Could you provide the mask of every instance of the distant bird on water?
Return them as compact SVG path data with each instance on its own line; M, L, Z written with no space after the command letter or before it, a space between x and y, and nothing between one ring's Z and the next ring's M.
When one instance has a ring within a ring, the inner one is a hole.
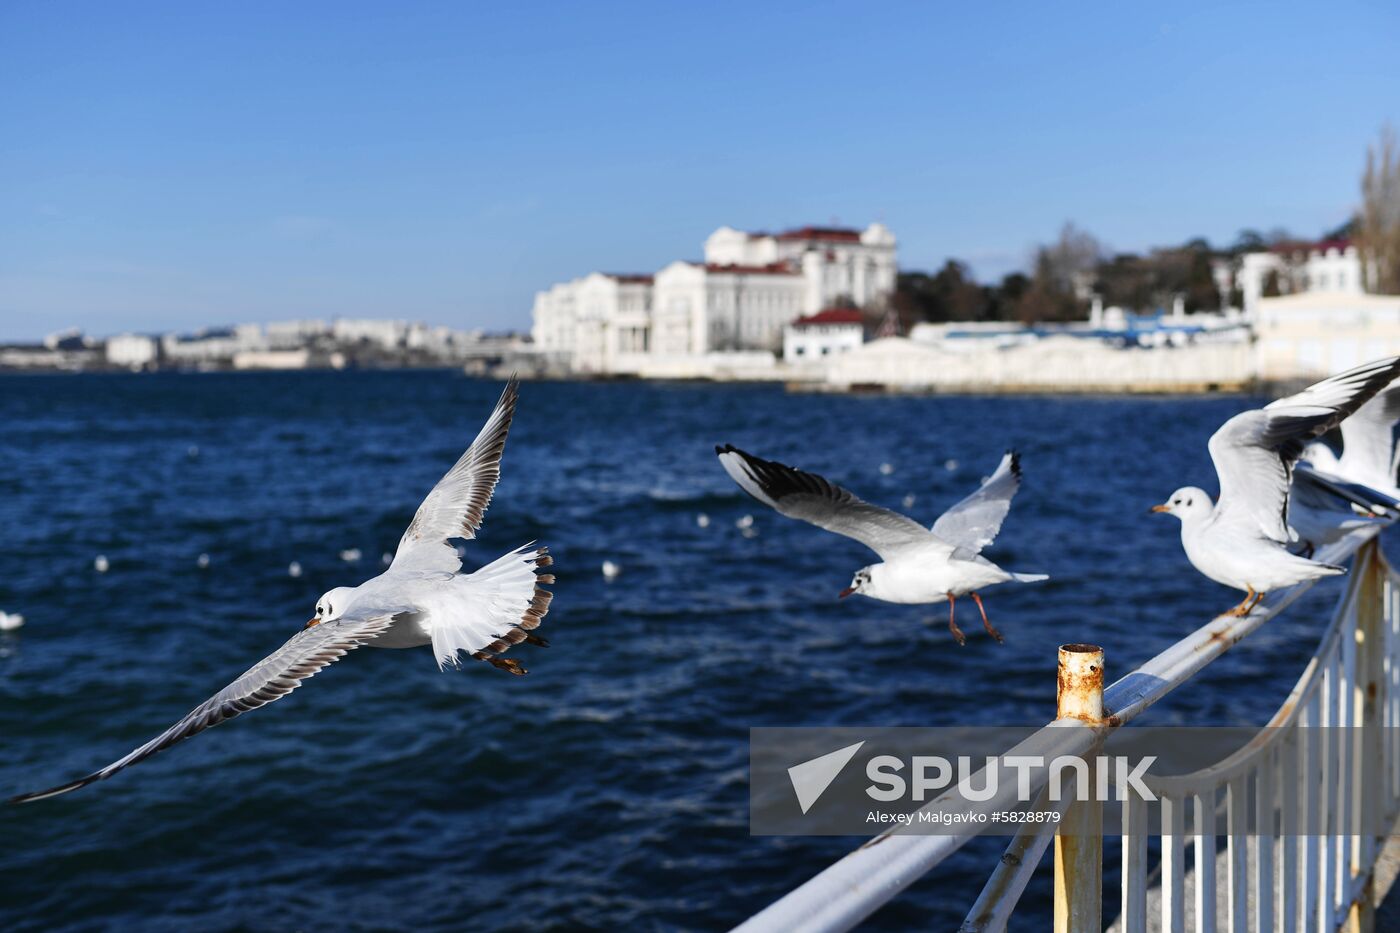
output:
M324 667L361 645L389 648L432 646L440 667L457 664L460 652L512 674L526 673L517 661L500 656L521 641L543 646L548 643L532 633L547 612L553 594L540 587L554 582L553 575L538 572L553 563L545 548L526 545L471 573L464 573L450 538L474 539L500 476L500 461L518 397L518 382L512 377L488 421L468 449L423 501L402 537L391 567L357 587L336 587L319 597L314 617L285 644L160 735L105 768L68 784L9 799L15 804L65 793L108 777L199 732L286 695Z
M744 491L782 514L862 542L883 560L860 569L840 597L859 594L883 601L902 604L930 604L949 601L949 629L961 645L966 640L954 617L956 597L970 594L978 609L986 631L1000 642L1003 636L990 624L978 590L1005 582L1031 583L1049 579L1046 575L1004 571L979 553L995 539L1021 481L1020 457L1009 451L979 489L946 511L929 531L909 517L868 503L823 477L760 458L729 445L715 447L722 466Z
M1300 540L1288 522L1290 488L1294 466L1306 443L1341 423L1400 374L1400 356L1362 365L1322 381L1299 393L1232 417L1210 438L1208 448L1219 479L1220 495L1216 503L1199 487L1182 487L1150 511L1171 514L1182 520L1181 541L1189 561L1207 578L1247 593L1243 600L1225 614L1247 616L1269 591L1344 572L1343 567L1314 561L1291 553L1286 549Z

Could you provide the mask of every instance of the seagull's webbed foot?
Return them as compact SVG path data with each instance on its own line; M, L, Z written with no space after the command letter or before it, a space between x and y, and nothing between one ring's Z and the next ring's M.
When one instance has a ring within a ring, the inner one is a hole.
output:
M1262 597L1263 594L1256 594L1251 586L1247 586L1247 594L1241 602L1222 614L1233 617L1243 617L1247 615Z
M981 599L978 593L974 592L970 594L979 609L985 629L999 644L1004 644L1004 639L1000 632L990 623Z
M958 627L955 621L954 611L955 607L955 596L951 592L947 594L949 602L949 629L953 636L960 646L965 645L966 639L965 635L962 630Z

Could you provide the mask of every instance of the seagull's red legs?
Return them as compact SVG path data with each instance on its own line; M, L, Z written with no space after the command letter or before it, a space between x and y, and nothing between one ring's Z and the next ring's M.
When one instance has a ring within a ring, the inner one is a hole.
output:
M983 604L978 593L974 592L970 594L978 608L986 631L1000 643L1004 643L1003 635L990 623L985 611Z
M955 596L950 591L947 595L949 602L949 630L960 645L965 645L965 635L962 631L956 624L954 616L955 600Z

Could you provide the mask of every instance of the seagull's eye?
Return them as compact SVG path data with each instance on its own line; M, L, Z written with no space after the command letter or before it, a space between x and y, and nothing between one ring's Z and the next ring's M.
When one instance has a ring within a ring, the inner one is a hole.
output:
M1180 499L1175 499L1173 502L1174 505L1180 505L1182 500Z

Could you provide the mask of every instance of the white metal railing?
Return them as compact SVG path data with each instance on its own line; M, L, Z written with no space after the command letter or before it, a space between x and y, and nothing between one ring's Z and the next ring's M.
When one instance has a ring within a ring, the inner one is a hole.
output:
M1162 930L1186 929L1186 842L1190 839L1194 857L1194 929L1213 932L1222 897L1227 930L1334 930L1345 924L1364 930L1369 924L1371 874L1380 846L1373 829L1395 817L1400 790L1400 632L1400 579L1380 554L1376 528L1366 528L1320 550L1315 559L1336 563L1357 554L1345 594L1314 656L1278 712L1250 743L1219 763L1193 774L1146 780L1161 801L1160 883L1150 889L1145 800L1123 801L1122 930L1147 931L1151 890ZM1273 594L1245 618L1219 616L1104 690L1102 652L1091 646L1067 646L1061 652L1061 694L1057 718L994 761L997 793L987 800L969 804L950 791L922 808L952 814L1017 809L1015 780L1005 761L1012 756L1087 756L1112 730L1122 727L1301 596L1311 583ZM740 932L849 930L965 844L983 823L948 823L969 828L953 835L920 835L901 825L873 838L736 928ZM1002 930L1051 841L1055 841L1055 930L1101 931L1102 876L1102 802L1048 802L1043 770L1034 777L1035 807L1061 809L1060 830L1052 833L1031 823L1012 839L960 929L970 932ZM1066 662L1097 670L1102 716L1086 715L1083 698L1064 696ZM1327 828L1325 834L1299 834L1299 826ZM1224 856L1224 885L1217 884L1217 859ZM1225 851L1217 853L1217 836L1226 836Z

